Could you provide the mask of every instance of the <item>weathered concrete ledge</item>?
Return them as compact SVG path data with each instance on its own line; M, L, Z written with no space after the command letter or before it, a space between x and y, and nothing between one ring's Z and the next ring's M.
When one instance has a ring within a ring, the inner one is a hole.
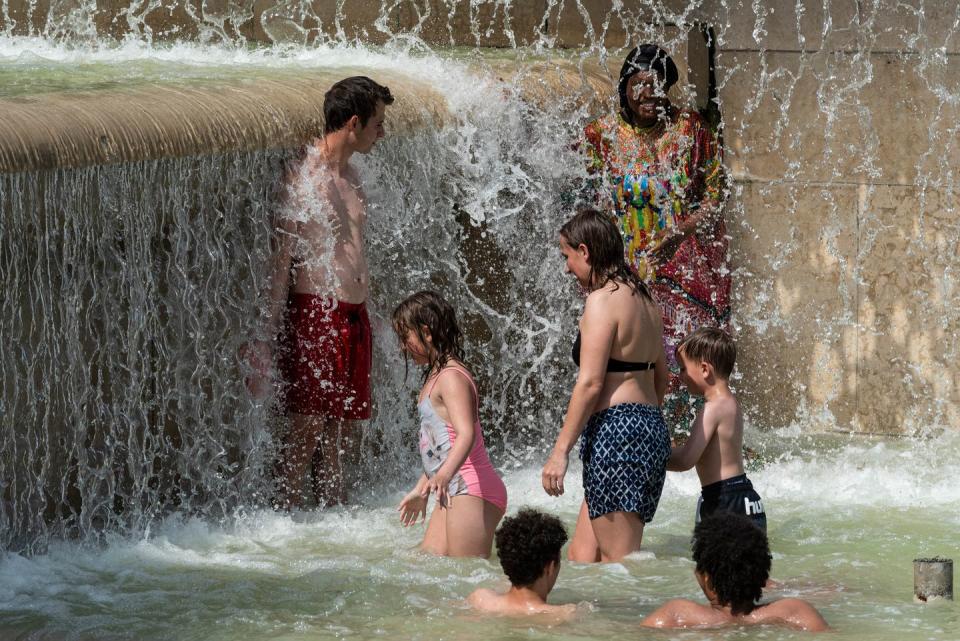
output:
M0 173L127 162L160 157L177 157L259 149L294 147L323 130L322 96L332 83L355 72L336 71L309 73L287 78L259 78L243 84L212 83L205 87L154 85L136 89L40 94L0 100ZM398 102L390 113L390 128L402 134L430 125L438 126L449 116L445 99L423 83L393 75L388 83Z
M323 130L322 95L334 82L349 75L371 73L360 68L329 70L293 74L287 71L280 77L257 76L242 82L212 81L205 85L153 84L136 88L32 94L0 100L0 173L118 163L165 157L180 157L259 149L294 148ZM589 104L594 111L612 99L613 84L608 72L594 61L581 65L565 60L523 62L501 60L484 64L480 72L517 88L524 99L540 107L562 99L576 105ZM389 132L404 135L429 126L441 126L452 118L444 97L431 85L392 73L389 78L381 78L397 99L389 112Z

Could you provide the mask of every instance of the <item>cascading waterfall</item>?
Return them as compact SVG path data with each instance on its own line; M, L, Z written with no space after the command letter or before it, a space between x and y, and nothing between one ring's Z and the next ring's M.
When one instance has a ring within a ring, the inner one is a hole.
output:
M14 339L4 344L5 420L3 456L5 547L43 547L51 538L96 536L101 531L140 532L170 510L216 518L240 507L267 504L279 426L268 401L252 400L243 388L244 366L238 356L244 342L261 336L270 231L282 175L282 154L263 152L5 175L1 189L8 211L2 223L3 237L22 241L4 244L4 333ZM520 464L543 443L544 427L561 421L564 385L544 372L569 371L561 325L572 326L573 287L555 287L562 268L553 239L565 213L558 186L573 185L582 170L569 142L577 133L565 120L540 118L506 84L483 82L464 89L468 74L453 64L438 81L458 122L382 141L370 156L358 159L371 203L368 239L372 274L376 345L375 391L377 414L367 433L366 471L390 469L389 482L404 481L412 468L410 388L418 375L413 365L407 375L388 321L393 305L409 293L431 286L453 298L469 335L469 350L485 389L484 414L501 464Z
M165 505L226 515L240 494L253 495L269 466L264 412L249 401L238 376L235 356L242 336L250 335L258 319L250 294L259 291L269 236L267 209L275 183L278 154L260 153L204 159L170 159L121 165L3 176L0 192L5 206L2 227L3 244L3 335L4 428L2 433L3 529L4 547L19 547L65 536L85 536L101 530L143 530Z

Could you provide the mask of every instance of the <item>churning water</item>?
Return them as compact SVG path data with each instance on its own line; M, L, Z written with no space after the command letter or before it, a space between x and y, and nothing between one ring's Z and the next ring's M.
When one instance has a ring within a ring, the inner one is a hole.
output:
M469 360L482 381L483 418L493 461L504 471L513 506L534 505L559 513L572 528L580 494L550 500L539 488L539 465L560 423L572 377L568 351L579 303L554 243L583 168L571 145L586 119L604 107L585 99L587 62L614 73L620 61L592 31L582 51L555 51L556 33L502 54L425 46L421 27L390 35L389 19L403 3L385 2L374 34L386 44L349 41L340 22L332 36L319 36L308 3L277 3L259 20L273 44L258 46L235 29L253 9L242 3L192 6L190 42L164 44L147 27L156 2L121 13L122 40L107 41L95 8L83 2L54 2L44 18L34 4L26 14L2 3L5 33L0 38L0 98L23 103L46 91L78 96L160 83L184 87L316 74L329 79L363 72L390 86L427 87L416 104L393 105L394 114L424 113L422 125L391 134L358 163L370 201L369 252L373 282L376 417L366 432L355 508L289 515L268 510L275 443L282 425L243 389L239 347L260 334L271 215L287 151L263 150L0 175L0 502L0 639L609 638L794 638L798 633L766 629L663 634L636 630L637 622L657 604L676 595L699 599L687 548L698 483L693 475L672 475L638 558L603 567L565 565L553 600L584 602L581 618L558 628L525 621L477 621L459 602L478 585L502 585L496 561L431 559L412 551L423 530L399 528L394 505L416 475L413 370L407 375L387 318L394 304L411 292L430 286L453 299L468 334ZM844 639L955 639L960 615L953 603L919 607L911 602L911 558L956 554L958 438L938 428L949 421L956 375L894 360L903 384L889 392L923 438L878 441L808 435L812 428L846 428L824 403L772 421L761 402L806 386L827 385L831 402L846 392L820 347L844 344L863 318L857 296L866 276L844 248L850 231L840 188L849 175L865 182L858 199L893 189L898 169L865 88L874 74L870 53L891 37L880 2L859 2L855 22L822 20L818 43L850 42L839 54L802 50L798 68L767 54L759 71L723 50L723 33L740 33L761 48L775 26L771 5L754 1L757 19L746 28L732 19L741 3L718 3L722 83L755 92L742 113L724 113L731 162L741 169L729 210L734 246L741 250L735 322L743 332L807 349L783 299L805 308L827 339L813 347L823 374L808 380L788 363L740 380L745 398L761 383L746 441L761 453L752 476L768 507L778 593L811 599ZM935 99L930 113L913 113L927 138L905 165L916 172L915 218L940 219L933 235L905 236L935 279L932 296L891 267L888 287L899 287L917 320L921 356L942 330L934 364L956 357L952 295L958 233L947 202L954 192L955 129L945 124L960 100L960 88L945 70L958 26L956 13L927 2L890 57L907 62ZM822 313L819 293L784 291L771 276L794 265L811 232L822 241L808 262L842 274L834 289L840 306ZM704 4L693 3L630 23L626 42L658 40L674 51L687 40L681 25ZM888 222L866 208L853 259L891 240ZM748 223L744 203L780 206L775 223ZM773 100L776 143L765 146L754 133ZM853 113L863 134L857 145L825 145L844 134ZM803 215L813 193L828 218L813 229ZM835 13L829 1L814 9L795 8L797 23ZM782 175L763 184L751 159L769 163ZM767 235L779 238L756 257L746 240ZM469 2L508 16L517 2ZM481 41L484 29L474 12L465 27ZM770 158L775 148L798 150L797 160ZM859 328L880 342L900 340L870 327ZM816 114L823 137L812 136L806 113Z
M689 537L699 485L694 473L669 476L658 514L645 533L644 551L620 564L597 566L564 564L551 601L583 603L575 621L557 626L528 621L479 619L464 608L463 599L478 586L506 588L497 561L437 559L414 551L424 528L401 528L395 508L403 491L386 483L360 507L292 516L267 510L243 510L227 521L171 518L155 524L145 536L112 538L101 548L63 542L32 558L8 553L0 564L0 639L115 639L271 639L598 639L616 636L643 639L800 639L808 634L768 628L666 633L638 629L638 621L664 600L677 596L701 600L689 555ZM868 640L955 639L960 613L954 603L913 604L911 559L956 548L958 490L954 478L943 476L944 460L960 455L960 442L955 436L923 442L850 442L844 437L813 442L784 432L767 435L771 452L780 452L763 469L751 472L769 510L774 577L783 584L768 596L798 596L814 603L837 632L830 637ZM558 513L572 527L581 495L578 488L560 499L550 499L540 489L539 466L532 464L505 474L513 505L532 505Z

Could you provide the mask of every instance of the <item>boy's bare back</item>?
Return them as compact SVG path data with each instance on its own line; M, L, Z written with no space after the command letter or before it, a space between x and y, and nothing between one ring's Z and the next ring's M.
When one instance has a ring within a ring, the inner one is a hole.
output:
M467 601L475 610L488 614L511 616L544 615L554 620L563 621L572 618L577 612L576 604L551 605L534 595L521 593L515 590L502 594L490 589L480 588L475 591L468 597Z
M747 515L727 511L720 511L706 517L695 526L692 539L692 557L695 564L694 576L708 603L703 604L685 599L674 599L666 602L643 620L642 625L649 627L670 628L714 627L730 625L779 625L807 631L821 631L829 629L825 620L810 603L796 598L782 599L765 604L758 604L770 573L772 557L767 536Z
M696 465L698 476L702 485L706 485L744 473L742 453L743 429L742 415L736 398L728 389L722 394L706 403L692 427L691 439L697 438L705 443Z
M668 628L712 627L730 625L780 625L806 631L823 631L829 629L827 623L815 608L805 601L794 598L787 598L763 605L759 605L748 614L738 615L731 614L729 607L719 607L701 604L683 599L677 599L669 601L648 616L641 624L647 627Z

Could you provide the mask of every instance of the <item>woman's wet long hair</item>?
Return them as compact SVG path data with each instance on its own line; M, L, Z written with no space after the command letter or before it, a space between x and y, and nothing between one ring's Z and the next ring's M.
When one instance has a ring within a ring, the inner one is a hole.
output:
M394 310L392 316L393 328L402 344L405 341L408 331L413 331L423 345L427 345L426 335L423 330L424 326L429 332L434 353L428 355L429 361L422 374L423 383L434 373L439 371L452 360L463 362L463 335L458 326L454 309L441 295L433 291L425 290L416 293L403 300Z
M626 262L624 244L620 231L609 215L593 209L581 209L561 227L560 233L568 245L575 249L582 244L586 246L589 252L589 287L591 291L602 288L612 281L616 288L621 282L652 301L652 297L644 282Z

